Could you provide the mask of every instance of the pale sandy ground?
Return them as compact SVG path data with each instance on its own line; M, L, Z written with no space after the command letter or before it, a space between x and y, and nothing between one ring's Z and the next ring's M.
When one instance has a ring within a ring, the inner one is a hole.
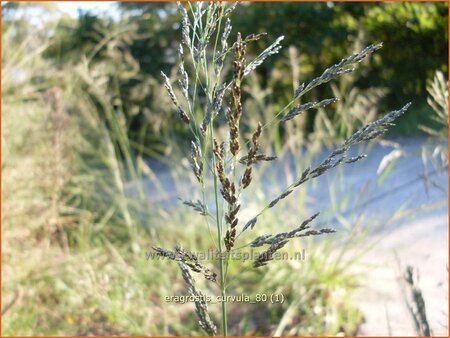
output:
M419 286L423 293L428 318L433 334L439 336L448 336L448 218L448 175L446 167L443 172L435 171L429 160L427 164L429 177L428 192L425 188L424 181L421 177L424 172L421 150L425 145L432 150L436 144L428 144L425 138L404 139L393 140L400 145L405 154L398 161L382 185L369 184L370 195L361 199L367 203L365 207L366 217L375 220L374 233L380 240L374 248L363 257L357 268L366 278L365 282L359 289L355 299L355 304L364 313L365 323L360 327L359 335L378 336L416 336L413 322L405 304L404 291L401 285L402 275L407 264L417 268L419 273ZM376 177L376 170L381 159L393 149L377 145L369 151L367 161L349 169L344 176L344 187L357 191L360 186ZM408 216L396 221L383 224L383 220L402 208ZM442 146L447 147L447 142L438 142ZM368 240L375 239L371 235Z
M374 188L373 203L367 204L368 218L381 219L396 211L402 206L407 210L412 210L407 217L387 225L374 233L381 238L376 246L362 258L358 268L366 277L366 281L359 289L354 301L365 315L365 323L360 327L359 335L382 336L415 336L416 334L411 317L405 304L404 289L401 285L402 275L407 264L417 268L420 277L418 286L422 290L426 305L426 311L433 334L439 336L448 336L448 259L449 255L448 240L448 174L446 169L442 172L434 172L426 191L423 179L420 178L424 171L420 150L425 143L425 139L418 138L414 139L396 139L405 152L405 156L401 158L383 184ZM389 150L385 147L376 146L369 154L369 161L353 171L353 181L356 173L361 173L355 177L375 175L376 165ZM428 172L433 173L433 166L428 162ZM356 178L357 186L364 182ZM447 147L447 141L440 145ZM428 145L432 150L434 145Z
M382 336L394 335L407 336L417 335L405 304L399 280L401 276L396 255L404 268L408 264L418 268L420 274L419 285L425 299L427 315L434 335L441 336L448 336L448 252L447 219L446 215L427 217L413 222L393 231L384 237L372 252L364 257L360 266L367 274L367 284L361 287L355 300L356 304L365 315L365 323L360 327L359 335ZM374 267L366 269L369 265Z

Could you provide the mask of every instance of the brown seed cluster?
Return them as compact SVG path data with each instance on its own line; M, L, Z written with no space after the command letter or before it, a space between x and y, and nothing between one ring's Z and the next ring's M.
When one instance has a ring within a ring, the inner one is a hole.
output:
M278 156L269 156L262 154L258 154L254 156L253 163L260 161L272 161L278 158L276 157ZM239 163L244 164L248 163L247 162L247 154L239 159Z
M246 164L247 166L245 171L241 180L241 186L244 190L251 183L252 177L252 166L255 161L256 161L257 153L259 149L259 139L262 131L262 127L261 123L258 123L257 129L255 131L252 137L252 145L246 157Z
M218 177L222 187L220 191L224 199L229 205L233 205L237 202L236 187L234 183L230 181L229 177L226 177L225 170L225 163L224 159L225 155L225 146L223 142L219 145L218 141L214 138L214 147L213 151L216 159L216 168Z
M226 186L230 185L230 183L226 177L225 172L225 165L224 161L225 153L225 146L223 142L219 145L217 139L214 139L213 153L214 153L216 161L216 168L218 176L223 188ZM229 199L222 193L223 196L226 201L229 202Z
M230 181L228 177L226 177L224 169L224 160L225 150L223 141L219 147L218 141L214 138L214 147L213 151L216 158L216 168L219 180L220 180L222 187L220 191L224 199L228 204L228 209L225 215L225 220L229 228L225 234L224 241L227 251L230 251L234 244L236 236L236 229L238 222L237 215L241 205L237 203L237 195L235 183Z
M231 93L231 99L230 108L228 111L227 115L230 131L230 151L235 157L238 153L240 148L239 143L239 123L242 113L241 90L241 81L244 75L245 63L245 55L246 47L242 40L240 33L238 33L235 48L235 59L233 64L234 70L234 75Z
M230 251L234 245L236 237L236 229L238 222L237 214L240 208L240 204L232 204L234 205L229 205L228 211L225 217L227 224L230 224L230 229L228 229L224 238L224 240L227 251Z

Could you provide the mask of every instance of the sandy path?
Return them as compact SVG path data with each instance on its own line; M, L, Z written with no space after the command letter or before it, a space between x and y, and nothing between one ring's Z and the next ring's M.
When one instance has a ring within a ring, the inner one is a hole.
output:
M447 218L445 214L438 216L429 216L408 224L385 235L379 245L362 260L361 268L367 270L367 265L374 265L367 275L367 283L359 289L356 299L356 304L365 315L366 321L361 328L359 334L377 336L395 335L410 336L415 335L414 327L405 304L399 281L400 272L396 255L403 266L411 265L417 268L420 274L419 285L423 293L426 305L426 312L434 335L448 336L447 318L448 310L448 253Z

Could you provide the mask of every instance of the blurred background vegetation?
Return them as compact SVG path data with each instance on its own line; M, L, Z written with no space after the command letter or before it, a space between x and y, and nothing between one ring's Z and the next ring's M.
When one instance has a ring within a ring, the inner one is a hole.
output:
M433 125L426 103L426 81L433 78L436 69L447 74L447 22L447 3L430 3L424 4L404 2L400 4L384 3L377 6L367 3L280 3L275 6L268 3L244 3L240 5L240 13L234 18L232 35L240 31L244 35L267 32L268 36L249 46L251 54L255 54L280 35L285 35L282 52L259 68L247 85L248 110L254 114L267 115L284 106L296 85L312 78L343 57L371 43L384 42L384 48L380 51L352 77L344 78L333 85L320 87L311 96L319 98L328 97L334 93L343 100L337 108L327 111L326 118L333 122L336 136L348 135L354 121L338 121L344 107L354 106L355 100L366 109L376 103L377 114L402 105L406 101L414 102L413 111L401 120L395 132L405 134L417 133L419 124ZM39 27L50 45L42 53L43 60L59 70L75 67L84 58L89 69L101 69L108 92L114 93L117 104L113 104L113 109L123 114L131 141L145 144L146 148L158 153L164 152L168 147L169 136L183 137L176 117L167 101L155 100L161 97L161 70L170 74L177 61L176 54L180 34L178 13L173 3L119 3L115 15L79 11L78 19L67 15L58 19L35 22L27 17L27 12L35 16L35 10L25 8L39 6L40 15L49 18L56 9L54 5L32 5L9 3L3 6L3 30L5 42L18 44ZM301 126L306 134L314 131L316 114L308 114ZM141 131L142 127L146 129L145 137Z
M113 13L82 11L75 17L62 13L53 3L9 3L2 3L2 153L3 313L3 335L161 334L201 334L192 315L184 307L168 306L161 300L165 295L177 292L183 288L175 265L172 269L162 262L151 264L143 259L150 242L172 245L176 240L200 249L209 246L195 228L198 219L181 210L167 210L149 205L144 178L150 181L161 198L170 194L160 183L154 171L169 168L174 178L187 176L188 163L173 160L189 147L189 136L173 109L160 77L160 70L176 78L177 50L180 39L180 17L173 3L118 3ZM265 142L274 145L274 152L281 153L286 146L293 150L308 144L311 149L335 144L365 123L409 101L414 102L411 111L399 120L392 133L406 135L421 133L423 129L438 130L443 127L427 103L427 85L437 71L448 72L448 3L276 3L241 3L233 17L232 35L268 32L267 37L249 46L249 54L256 55L280 35L285 35L281 52L268 60L246 81L244 89L244 131L268 120L287 103L298 85L319 75L326 68L370 43L384 42L384 47L359 67L357 71L311 93L312 100L335 96L341 99L329 109L305 114L287 127L278 127ZM335 262L327 256L330 244L310 248L321 253L310 264L249 274L233 292L253 292L254 281L263 280L273 290L282 289L293 296L288 304L260 308L253 317L241 320L237 314L231 319L233 330L250 334L355 334L362 316L348 301L357 281L342 267L341 254ZM295 268L304 276L301 288L294 276L285 273ZM176 179L173 183L179 193L186 185ZM166 224L193 224L168 230Z

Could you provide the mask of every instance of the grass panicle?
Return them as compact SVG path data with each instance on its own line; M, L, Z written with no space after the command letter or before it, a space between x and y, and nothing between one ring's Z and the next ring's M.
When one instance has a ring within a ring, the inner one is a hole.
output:
M182 201L207 219L207 226L211 219L217 230L217 246L219 271L217 275L198 262L197 258L179 247L172 251L154 247L157 254L179 262L185 280L189 286L192 294L201 294L195 287L190 271L202 274L206 279L214 281L219 288L221 296L225 299L230 261L230 253L245 247L254 248L268 246L253 261L250 267L261 268L274 258L274 254L295 238L323 235L334 233L334 228L311 229L310 224L320 213L314 214L292 230L272 235L260 235L248 244L235 249L240 235L249 228L253 229L263 212L274 207L302 184L325 173L329 170L343 164L353 163L363 159L366 155L348 156L349 149L356 144L369 141L385 133L395 120L407 110L409 103L401 109L390 113L355 132L318 165L309 167L302 171L297 179L274 198L254 218L240 226L239 213L242 208L243 195L253 180L255 164L260 161L274 161L276 157L260 153L260 141L262 132L274 122L286 122L311 109L321 109L336 102L337 98L292 105L309 91L342 75L353 72L357 64L380 48L382 44L372 44L327 69L319 76L295 89L293 99L266 124L258 123L249 140L242 139L240 122L243 114L242 85L246 77L269 57L279 52L284 35L278 38L251 61L247 63L247 45L264 37L265 33L247 35L244 39L238 31L234 43L228 42L232 29L229 15L234 9L235 5L211 2L207 4L199 2L194 4L188 3L189 14L184 5L179 4L181 15L182 44L190 54L190 58L186 58L182 46L180 46L179 86L188 103L189 113L203 111L199 126L190 125L193 136L190 159L192 170L200 185L202 199L195 201ZM207 313L206 303L196 302L196 310L202 328L209 334L215 334L216 330ZM183 121L189 124L190 120L178 102L168 78L163 74L165 86ZM222 335L228 335L227 303L224 299L221 303ZM208 214L206 188L214 187L215 215ZM222 73L228 63L232 70L231 80ZM192 62L192 67L184 67L185 60ZM220 114L223 110L225 119L225 126ZM224 128L227 139L222 141Z
M177 109L180 118L184 123L188 124L190 123L190 119L189 117L179 103L177 98L175 94L169 79L165 73L161 71L161 75L162 75L164 81L164 85L167 90L169 96L172 101Z

